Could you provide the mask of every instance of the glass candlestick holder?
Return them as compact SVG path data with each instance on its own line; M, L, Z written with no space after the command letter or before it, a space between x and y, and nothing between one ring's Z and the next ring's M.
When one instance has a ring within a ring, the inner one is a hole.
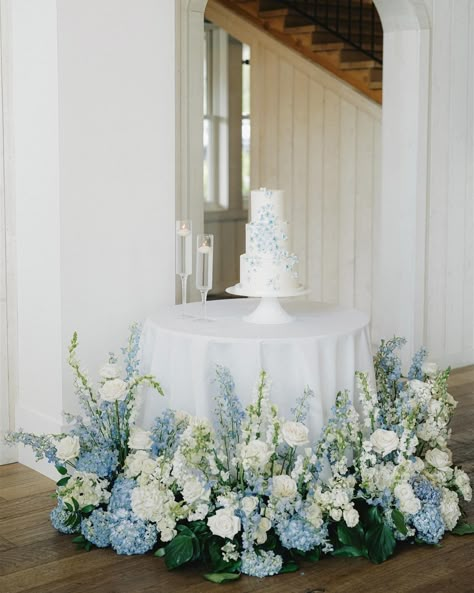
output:
M196 288L200 291L202 304L201 311L201 319L207 320L207 313L206 304L208 291L212 288L213 274L213 252L214 236L211 234L197 234L197 240L196 263Z
M176 220L176 274L180 276L181 280L182 296L182 305L185 306L187 302L187 280L192 271L192 224L191 220Z

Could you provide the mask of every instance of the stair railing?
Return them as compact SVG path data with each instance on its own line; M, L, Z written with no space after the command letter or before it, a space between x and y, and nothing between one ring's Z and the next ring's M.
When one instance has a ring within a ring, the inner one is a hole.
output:
M383 53L382 49L383 31L379 15L374 4L363 0L280 0L281 4L291 8L293 12L304 17L311 23L317 25L326 31L336 36L352 48L359 51L373 60L381 64L383 63Z

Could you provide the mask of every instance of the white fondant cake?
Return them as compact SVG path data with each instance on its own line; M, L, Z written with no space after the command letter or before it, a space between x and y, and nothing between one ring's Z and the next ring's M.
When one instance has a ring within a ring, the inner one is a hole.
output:
M288 222L283 220L284 212L283 190L260 189L251 191L250 206L251 222L246 225L246 253L240 256L240 289L255 293L292 292L299 288L297 270L298 258L287 251L288 239Z

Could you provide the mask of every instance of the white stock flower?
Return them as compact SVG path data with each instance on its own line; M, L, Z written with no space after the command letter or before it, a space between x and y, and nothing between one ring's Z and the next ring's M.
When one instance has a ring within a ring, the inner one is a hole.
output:
M442 451L437 448L435 448L428 451L425 456L425 460L431 465L437 469L441 471L446 472L451 470L451 456L446 452Z
M56 457L60 460L64 462L71 461L79 456L80 448L80 442L78 436L66 436L60 440L55 443L56 449Z
M309 437L308 439L309 432L308 428L299 422L290 421L284 423L281 428L281 435L283 439L289 446L294 447L303 446L309 442Z
M355 527L358 524L359 520L359 514L357 510L353 508L349 508L343 511L343 517L346 523L349 528Z
M96 506L102 503L107 503L111 495L107 488L109 483L106 479L101 479L94 473L77 471L65 485L57 489L58 498L65 503L73 504L73 499L75 499L81 508L91 505Z
M196 478L189 478L185 483L182 490L182 494L183 498L187 504L192 504L199 500L209 500L210 491L205 489L204 485Z
M175 414L175 418L178 423L185 422L189 422L191 418L191 415L187 412L183 410L176 410L174 414Z
M117 364L113 363L106 363L100 368L99 374L102 379L109 380L115 379L119 377L121 373L121 369Z
M244 469L262 470L269 460L271 456L272 452L266 443L263 441L257 439L251 441L247 444L242 446L240 450L240 456L241 456Z
M241 530L241 523L240 518L236 516L230 508L225 508L216 510L216 514L208 518L207 523L212 533L223 538L233 539L233 537Z
M334 508L330 510L330 515L332 519L336 522L340 521L342 517L342 510L338 508Z
M459 499L457 493L446 488L442 488L442 496L440 508L442 518L448 531L450 531L455 528L461 515L461 512L459 506Z
M395 486L394 493L400 504L400 511L405 514L416 514L421 508L421 502L415 495L412 486L406 482Z
M102 400L109 402L113 402L125 399L128 389L128 384L124 381L118 378L115 379L107 380L99 391Z
M278 475L273 477L272 482L272 486L271 495L280 498L294 498L297 493L297 484L290 476L286 475Z
M435 377L438 374L439 370L438 364L434 362L429 362L427 361L422 364L421 370L423 374L431 378Z
M337 507L342 508L349 504L349 498L348 494L344 490L338 489L332 492L332 499L334 507Z
M150 449L153 443L150 437L152 433L143 429L137 426L133 426L131 430L130 436L128 441L128 445L130 449L141 450L146 450Z
M197 521L202 520L205 518L209 511L209 507L207 504L203 503L204 504L198 504L193 512L191 512L188 516L188 520L191 521Z
M399 444L399 439L395 432L390 430L380 429L376 429L370 437L370 441L372 445L375 452L385 456L397 449Z
M257 507L258 503L258 498L254 496L245 496L241 501L241 507L243 511L247 516L251 514Z

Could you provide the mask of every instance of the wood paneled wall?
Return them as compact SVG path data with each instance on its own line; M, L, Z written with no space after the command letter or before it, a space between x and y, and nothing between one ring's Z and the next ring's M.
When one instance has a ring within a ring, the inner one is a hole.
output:
M373 204L379 190L381 107L316 65L276 41L211 0L206 9L207 16L235 37L251 46L251 68L252 84L251 115L252 131L251 146L252 186L285 189L293 242L292 249L300 259L299 270L301 281L312 289L311 299L344 304L371 313Z

